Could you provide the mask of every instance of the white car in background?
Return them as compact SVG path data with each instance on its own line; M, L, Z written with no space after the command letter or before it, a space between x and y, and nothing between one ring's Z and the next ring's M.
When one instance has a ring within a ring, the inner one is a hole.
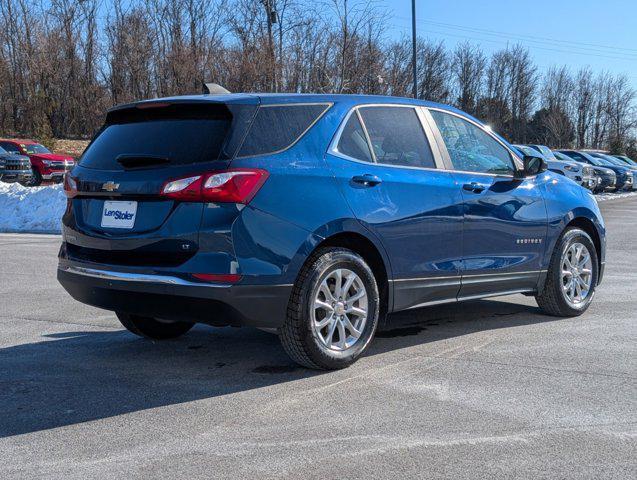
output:
M547 163L549 170L565 176L586 188L594 190L597 185L597 178L592 168L574 161L566 161L556 158L553 152L548 147L541 145L513 145L525 155L535 155L539 152Z

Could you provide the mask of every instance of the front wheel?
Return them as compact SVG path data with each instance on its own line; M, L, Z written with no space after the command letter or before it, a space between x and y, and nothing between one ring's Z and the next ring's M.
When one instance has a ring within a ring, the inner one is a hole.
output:
M593 299L598 279L598 261L596 249L589 235L581 229L571 228L565 231L558 242L552 255L545 284L542 290L536 297L539 306L547 314L557 316L568 317L580 315L586 311Z
M372 339L377 327L379 316L379 292L376 280L370 268L361 256L348 249L332 247L320 250L312 256L303 268L292 291L285 323L279 330L280 340L285 350L292 359L305 367L317 369L338 369L348 367L365 351Z
M131 332L139 336L155 340L163 340L176 338L188 332L194 325L193 323L177 321L165 321L149 317L120 312L116 312L117 317L125 328Z

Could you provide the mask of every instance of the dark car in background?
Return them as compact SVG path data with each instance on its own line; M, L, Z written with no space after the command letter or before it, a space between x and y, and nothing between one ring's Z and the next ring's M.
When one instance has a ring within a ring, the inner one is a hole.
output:
M632 189L636 189L635 180L635 176L637 176L637 165L631 165L626 163L622 160L619 159L614 156L606 154L599 152L588 152L593 156L600 159L605 160L610 163L617 166L627 168L631 170L633 176L632 180L633 184L632 185Z
M64 174L68 171L76 164L72 156L55 154L51 152L44 146L32 140L26 139L0 139L0 146L9 152L27 156L30 160L32 172L32 178L25 184L29 186L39 186L44 182L61 183L63 179Z
M632 188L633 180L633 175L629 168L625 167L617 166L609 162L591 155L588 152L564 149L558 151L577 161L598 167L601 167L614 172L616 180L615 185L607 188L613 191L618 191L627 188Z
M62 220L63 242L59 253L58 280L76 300L115 312L124 326L135 334L154 339L175 338L185 333L197 322L218 325L244 325L275 330L289 356L306 367L328 369L347 367L366 351L378 327L392 321L387 312L515 293L534 295L543 311L554 316L578 316L588 308L603 274L606 242L603 218L592 194L566 178L548 171L542 157L524 156L477 120L452 107L407 98L353 95L232 94L176 97L134 103L110 109L104 125L64 182L68 203Z
M622 169L626 169L627 178L623 190L632 190L635 186L635 176L637 171L637 167L627 165L622 161L614 157L601 152L593 151L588 151L588 153L595 158L603 162L607 166L611 167L614 166Z
M31 163L28 157L23 155L8 152L1 147L0 148L0 180L7 183L11 183L15 182L26 183L30 181L32 176Z
M607 168L588 165L581 162L577 162L592 169L593 174L595 178L595 183L592 189L593 193L599 193L607 190L610 191L615 189L616 179L616 175L614 171ZM559 151L555 150L553 153L557 159L565 161L577 161L572 158Z

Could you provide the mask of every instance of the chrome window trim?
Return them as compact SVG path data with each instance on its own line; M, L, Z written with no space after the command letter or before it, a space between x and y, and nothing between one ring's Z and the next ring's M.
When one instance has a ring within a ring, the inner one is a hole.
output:
M250 127L246 132L237 151L237 155L233 159L238 159L253 158L262 156L275 155L290 149L296 145L307 133L326 113L334 104L334 102L296 102L294 103L282 103L259 105L255 113ZM271 152L240 156L238 155L243 147L245 141L248 136L256 118L261 108L292 106L315 106L317 105L322 105L326 107L307 128L290 144L284 148Z
M429 111L436 111L457 117L475 126L493 139L504 148L511 156L514 168L519 172L522 168L522 161L517 154L489 130L482 125L471 119L465 116L452 111L436 107L423 107L429 115L427 118L432 122L432 127L435 131L442 141L442 146L443 156L448 163L449 171L461 173L467 173L484 176L507 178L516 178L515 175L488 173L454 169L446 145L438 127L435 121Z
M392 168L415 170L443 172L448 171L444 167L441 154L437 145L433 143L432 138L433 133L428 124L424 121L422 110L423 106L417 105L376 103L354 105L344 117L329 145L327 153L346 160L366 165L375 165ZM379 107L410 108L414 110L418 119L433 156L435 167L423 167L396 165L385 163L381 163L377 161L366 126L358 110L366 107ZM368 147L371 153L373 161L371 162L355 158L340 152L337 147L345 127L351 116L355 111L363 129L368 143Z

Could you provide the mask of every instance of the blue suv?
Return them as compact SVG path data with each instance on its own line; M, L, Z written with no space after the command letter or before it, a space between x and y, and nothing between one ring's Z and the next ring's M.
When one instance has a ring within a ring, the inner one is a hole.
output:
M535 296L544 313L559 316L579 316L589 307L604 270L605 228L596 201L587 190L547 170L541 157L521 157L508 143L472 117L448 106L404 98L345 95L230 94L176 97L121 105L109 111L105 122L74 169L64 178L68 205L63 217L63 242L59 255L58 280L76 300L115 312L124 326L135 334L153 339L170 339L186 333L196 322L219 326L244 325L276 331L289 357L309 368L334 369L349 366L366 350L378 328L388 326L388 313L430 305L518 293Z

